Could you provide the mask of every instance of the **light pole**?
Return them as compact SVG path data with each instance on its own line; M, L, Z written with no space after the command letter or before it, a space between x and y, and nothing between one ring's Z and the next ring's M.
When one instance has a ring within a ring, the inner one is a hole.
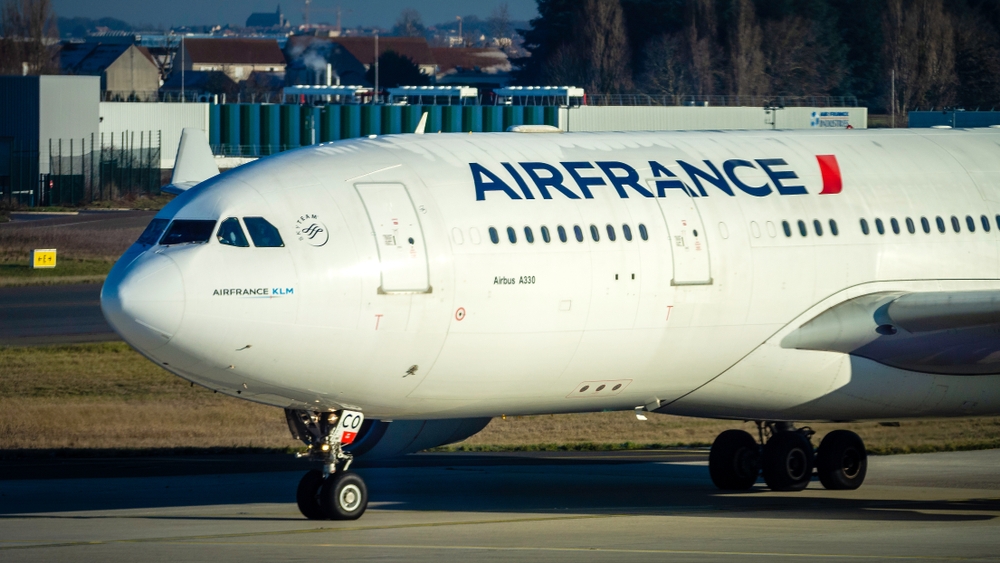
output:
M373 105L377 102L375 101L379 91L379 60L378 37L377 31L374 36L374 90L372 98L372 103Z

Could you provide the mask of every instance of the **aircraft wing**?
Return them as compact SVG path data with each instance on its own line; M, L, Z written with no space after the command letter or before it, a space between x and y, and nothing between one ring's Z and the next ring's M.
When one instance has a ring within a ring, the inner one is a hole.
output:
M183 128L170 184L162 187L161 191L177 195L193 187L206 180L219 174L219 170L205 134L202 130L190 128Z
M852 299L828 309L783 338L780 345L784 348L841 352L865 358L887 365L920 372L949 375L981 375L1000 374L1000 291L966 291L962 292L889 292L870 294Z

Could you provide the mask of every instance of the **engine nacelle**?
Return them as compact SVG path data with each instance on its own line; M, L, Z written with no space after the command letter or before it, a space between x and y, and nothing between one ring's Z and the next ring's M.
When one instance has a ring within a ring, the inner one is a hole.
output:
M479 432L490 422L491 418L479 418L428 420L401 420L389 422L369 419L365 420L354 442L346 448L357 459L369 460L389 458L461 441Z

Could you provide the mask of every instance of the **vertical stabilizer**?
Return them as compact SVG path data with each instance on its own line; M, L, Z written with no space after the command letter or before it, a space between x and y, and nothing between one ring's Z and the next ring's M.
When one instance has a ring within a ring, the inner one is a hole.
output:
M178 194L206 180L219 174L219 170L208 142L204 131L192 128L185 128L182 132L171 180L170 184L160 189L164 192Z

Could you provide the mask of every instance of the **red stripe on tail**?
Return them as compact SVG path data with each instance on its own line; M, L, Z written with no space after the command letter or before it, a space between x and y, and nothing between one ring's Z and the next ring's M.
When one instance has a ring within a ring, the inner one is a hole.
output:
M842 177L836 155L817 155L816 157L821 171L823 182L823 189L819 194L839 194L842 190Z

